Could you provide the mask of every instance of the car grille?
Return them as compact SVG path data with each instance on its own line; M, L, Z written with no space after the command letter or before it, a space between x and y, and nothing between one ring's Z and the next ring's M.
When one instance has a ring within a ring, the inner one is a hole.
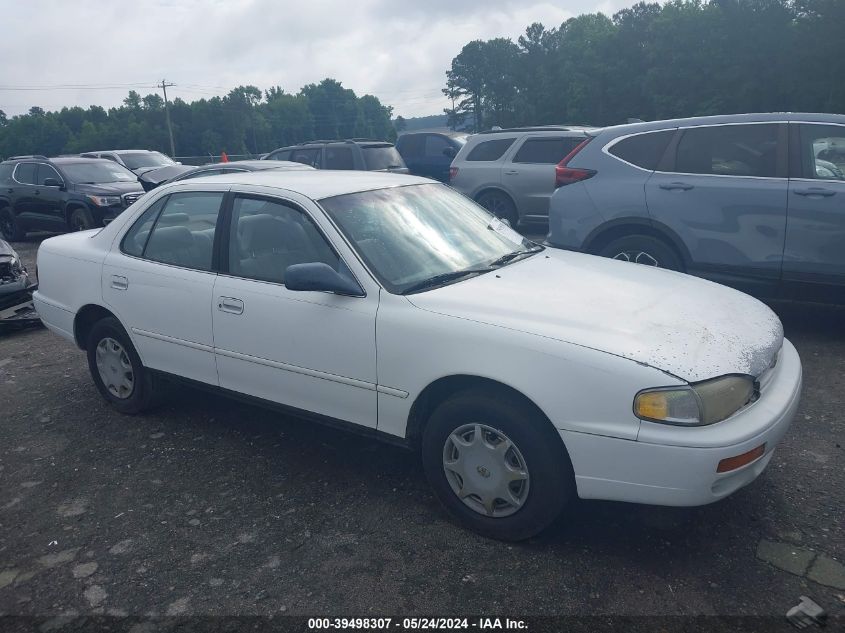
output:
M123 194L124 205L128 207L139 199L143 194L143 192L135 192L131 193Z

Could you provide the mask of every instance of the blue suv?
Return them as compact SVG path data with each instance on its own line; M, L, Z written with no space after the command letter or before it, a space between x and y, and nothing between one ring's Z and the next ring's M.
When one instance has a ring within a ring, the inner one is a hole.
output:
M556 190L551 199L548 241L549 245L695 274L764 298L845 304L845 115L779 113L702 117L616 126L595 131L556 167Z

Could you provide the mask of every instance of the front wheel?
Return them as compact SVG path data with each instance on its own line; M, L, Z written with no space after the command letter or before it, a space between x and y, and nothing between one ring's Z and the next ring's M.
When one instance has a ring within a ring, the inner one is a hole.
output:
M673 249L660 239L646 235L630 235L613 240L599 250L597 254L608 258L681 272L685 272L683 263Z
M482 535L497 539L513 541L524 540L542 531L559 516L575 489L571 465L561 438L541 415L519 399L490 390L473 390L457 394L439 405L432 414L423 432L422 459L426 475L438 498L450 513L462 523Z
M127 334L117 319L109 317L101 320L93 326L87 342L87 355L89 367L94 382L104 399L118 411L128 414L139 413L153 406L156 400L157 382L155 378L143 365Z
M81 207L77 207L71 213L69 219L69 226L72 231L83 231L95 228L95 223L91 212L87 209Z
M489 211L497 217L508 221L512 228L516 229L519 221L519 215L513 202L508 195L499 191L487 191L477 198L477 203Z

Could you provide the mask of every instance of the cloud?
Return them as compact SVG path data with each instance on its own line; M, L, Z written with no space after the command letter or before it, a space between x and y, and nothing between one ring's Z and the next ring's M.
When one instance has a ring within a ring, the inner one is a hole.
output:
M440 92L451 60L469 40L519 36L531 22L541 22L550 28L579 13L601 10L609 14L632 2L608 0L598 5L584 1L556 2L505 0L400 2L396 0L312 0L304 2L269 0L150 0L143 2L114 2L106 0L78 0L58 3L40 0L7 5L3 23L30 26L6 31L0 43L0 56L7 61L0 71L0 86L46 86L84 84L86 89L0 90L0 108L10 115L25 112L32 104L54 110L66 105L119 105L133 83L141 95L155 91L154 84L164 78L177 84L167 94L187 101L224 94L237 85L253 84L263 89L276 85L295 93L301 86L331 76L360 94L374 94L404 117L438 113L448 104ZM117 86L95 89L91 86Z

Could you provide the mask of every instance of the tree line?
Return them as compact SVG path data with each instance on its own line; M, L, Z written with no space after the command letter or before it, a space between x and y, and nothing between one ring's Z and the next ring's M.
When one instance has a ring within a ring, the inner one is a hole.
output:
M517 42L504 38L468 42L452 62L443 92L454 104L445 111L452 127L467 126L476 130L510 126L561 123L603 125L622 123L631 118L653 120L700 115L778 111L845 112L845 0L673 0L665 4L640 2L609 17L600 13L580 15L551 30L538 23L531 24Z
M391 122L392 109L371 95L358 96L333 79L325 79L319 83L306 85L296 94L287 93L277 86L263 92L255 86L239 86L225 96L189 102L176 98L169 106L176 151L179 156L217 156L224 151L230 154L258 154L285 145L316 139L363 137L381 139L395 138L395 131ZM27 114L9 118L0 110L0 156L27 154L54 155L115 148L145 148L170 153L163 98L157 94L142 95L131 90L121 106L108 109L94 105L88 108L74 107L48 112L34 105Z

